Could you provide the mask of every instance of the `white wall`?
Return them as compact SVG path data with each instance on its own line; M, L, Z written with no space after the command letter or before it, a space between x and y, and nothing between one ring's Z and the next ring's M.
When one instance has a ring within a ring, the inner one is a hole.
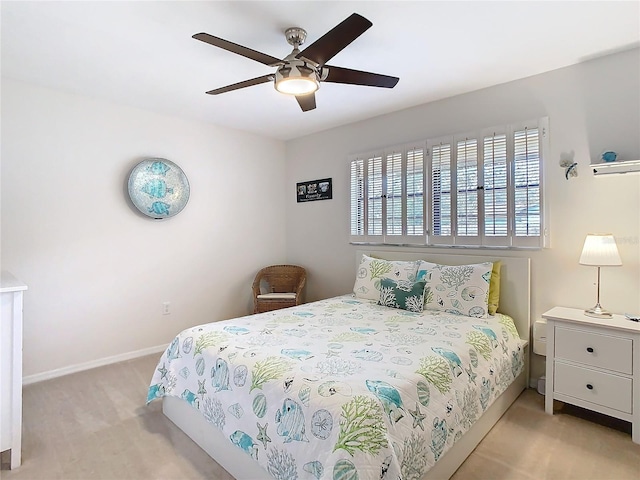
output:
M532 260L532 321L554 305L584 308L595 305L595 268L580 266L578 262L585 236L588 232L612 232L616 237L624 266L602 269L601 301L603 306L616 312L640 312L640 175L619 175L612 178L595 178L587 166L606 149L615 149L623 159L640 159L640 49L635 49L540 75L435 102L287 142L287 183L292 192L295 182L333 177L333 200L297 204L293 194L287 197L287 249L289 261L304 265L309 270L307 299L313 300L351 291L355 277L355 246L349 244L349 182L348 155L386 146L544 116L550 118L550 156L545 159L546 195L550 213L551 248L537 251L510 250L503 253L510 256L529 256ZM561 154L572 154L578 163L579 176L567 181L559 164ZM542 371L541 359L534 363L534 376ZM381 94L393 96L393 90Z
M284 143L236 131L166 116L2 79L2 251L2 269L8 270L28 285L24 310L24 375L30 377L60 369L67 370L168 343L179 330L201 323L246 314L252 310L250 286L256 271L264 265L285 261L284 180ZM185 209L173 218L157 221L144 217L127 201L126 184L130 169L146 157L164 157L180 165L190 180L191 198ZM161 316L161 303L171 301L171 315Z
M238 132L2 79L1 264L30 286L25 297L24 373L27 377L88 364L165 344L181 329L200 323L250 312L250 282L259 266L286 260L308 267L307 300L314 300L350 291L353 286L356 248L348 243L348 155L378 147L546 115L551 121L550 155L545 162L552 248L539 251L507 251L506 255L531 257L533 274L533 319L555 304L585 308L595 303L595 269L577 265L585 233L606 230L616 235L624 266L602 270L602 305L617 312L640 312L640 175L594 178L586 166L605 149L615 149L622 158L640 158L640 50L635 49L553 72L459 96L291 141L286 144ZM178 163L189 177L192 197L184 211L171 219L158 222L142 217L126 199L126 179L131 168L145 157L163 157ZM333 200L296 204L295 182L333 177ZM561 154L574 152L580 176L567 181L558 163ZM171 301L172 315L161 316L161 302Z

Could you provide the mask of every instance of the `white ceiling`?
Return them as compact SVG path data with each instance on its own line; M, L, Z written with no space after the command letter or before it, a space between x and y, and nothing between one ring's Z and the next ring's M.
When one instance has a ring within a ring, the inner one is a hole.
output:
M640 1L539 1L535 2L443 1L295 1L246 2L242 1L32 2L2 0L1 5L2 76L167 114L208 122L285 140L466 92L545 72L640 44ZM217 96L206 95L204 91L274 72L272 68L190 38L196 33L205 32L282 59L292 50L282 34L287 27L300 26L308 31L307 46L356 11L374 23L372 27L330 61L332 65L398 76L401 82L393 89L323 83L316 95L318 109L303 113L294 99L277 93L270 82Z

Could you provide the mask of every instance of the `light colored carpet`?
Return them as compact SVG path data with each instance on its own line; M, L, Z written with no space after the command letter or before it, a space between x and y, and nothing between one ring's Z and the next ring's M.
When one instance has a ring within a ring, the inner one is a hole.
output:
M201 479L232 480L231 476L225 471L162 415L160 401L145 407L146 391L159 355L153 355L31 385L24 388L23 420L23 466L13 471L3 470L0 475L3 480L40 480ZM453 480L505 480L554 479L609 480L640 479L640 446L631 442L629 423L609 421L608 417L595 416L595 421L582 418L584 412L566 405L561 414L550 416L544 413L544 398L533 390L526 390L455 474Z

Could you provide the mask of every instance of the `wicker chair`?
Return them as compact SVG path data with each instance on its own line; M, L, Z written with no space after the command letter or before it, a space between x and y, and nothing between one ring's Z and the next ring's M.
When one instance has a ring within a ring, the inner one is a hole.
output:
M254 301L254 313L260 313L293 306L298 305L302 303L302 291L306 281L306 270L302 267L294 265L273 265L261 269L256 275L252 286Z

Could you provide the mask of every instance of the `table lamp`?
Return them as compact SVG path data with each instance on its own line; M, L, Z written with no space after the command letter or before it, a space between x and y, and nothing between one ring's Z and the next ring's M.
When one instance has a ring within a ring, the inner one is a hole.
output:
M597 266L597 301L594 307L585 311L585 315L598 318L611 318L612 314L601 307L600 302L600 268L603 266L621 266L622 264L613 234L588 234L585 240L581 256L579 261L580 265Z

